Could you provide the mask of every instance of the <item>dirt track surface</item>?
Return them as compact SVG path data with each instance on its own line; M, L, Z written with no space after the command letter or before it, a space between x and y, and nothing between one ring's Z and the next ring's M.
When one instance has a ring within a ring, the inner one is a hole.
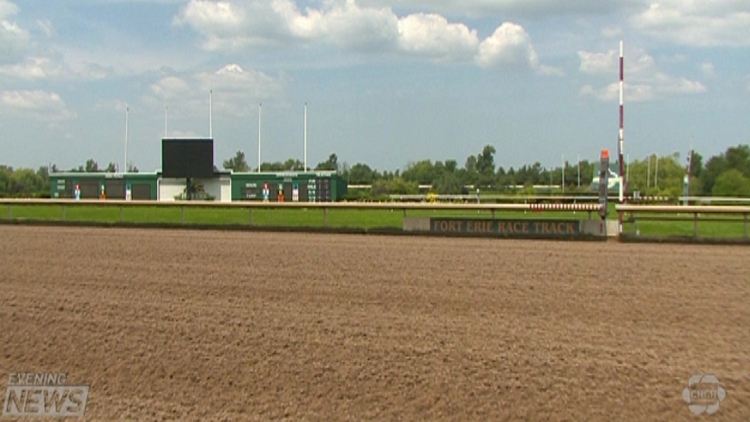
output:
M0 226L0 388L4 396L9 372L66 372L71 381L91 385L86 420L282 420L297 421L374 420L435 421L562 420L750 420L750 247L658 245L305 234ZM694 416L681 396L689 378L698 373L715 373L728 393L717 414Z

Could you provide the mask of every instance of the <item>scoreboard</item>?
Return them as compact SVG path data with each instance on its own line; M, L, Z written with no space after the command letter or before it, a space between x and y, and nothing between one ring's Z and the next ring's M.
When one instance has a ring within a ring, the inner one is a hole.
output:
M275 202L281 201L288 202L333 202L331 184L331 180L327 178L311 178L304 180L297 181L290 178L285 178L282 180L248 181L243 184L241 190L241 200L251 200Z

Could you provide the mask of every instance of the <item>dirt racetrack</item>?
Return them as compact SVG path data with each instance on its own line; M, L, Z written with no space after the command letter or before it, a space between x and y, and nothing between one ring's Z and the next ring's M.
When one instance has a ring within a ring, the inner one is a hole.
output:
M312 234L8 226L0 226L0 388L4 396L10 372L65 372L70 381L90 385L86 420L245 420L334 421L338 420L469 421L530 420L535 421L750 420L750 247L696 246ZM716 414L695 416L681 396L693 374L716 374L727 394Z

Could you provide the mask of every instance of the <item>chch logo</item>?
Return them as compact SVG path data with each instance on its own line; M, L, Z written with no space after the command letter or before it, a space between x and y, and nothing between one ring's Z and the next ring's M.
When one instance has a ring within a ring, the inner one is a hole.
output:
M716 376L710 374L704 375L698 374L690 377L687 387L683 390L682 395L683 399L689 406L689 410L693 413L697 415L705 413L710 415L715 413L719 410L720 402L724 400L726 396L726 392Z

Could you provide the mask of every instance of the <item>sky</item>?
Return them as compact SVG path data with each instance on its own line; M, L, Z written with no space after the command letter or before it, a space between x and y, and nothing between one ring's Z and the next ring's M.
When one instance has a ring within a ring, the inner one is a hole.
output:
M632 160L652 154L686 156L691 146L705 157L719 154L731 146L750 143L750 3L746 0L269 0L0 0L0 164L35 168L52 162L62 169L77 167L91 157L101 165L124 162L127 141L127 160L144 172L160 169L162 137L214 137L216 166L241 149L251 167L257 167L259 134L263 161L304 160L304 138L307 142L307 163L311 168L334 152L342 164L366 163L379 170L403 169L414 161L456 159L460 165L487 145L496 147L495 163L506 168L539 162L544 166L559 166L563 160L597 159L603 148L616 155L619 126L619 48L624 44L624 154Z

